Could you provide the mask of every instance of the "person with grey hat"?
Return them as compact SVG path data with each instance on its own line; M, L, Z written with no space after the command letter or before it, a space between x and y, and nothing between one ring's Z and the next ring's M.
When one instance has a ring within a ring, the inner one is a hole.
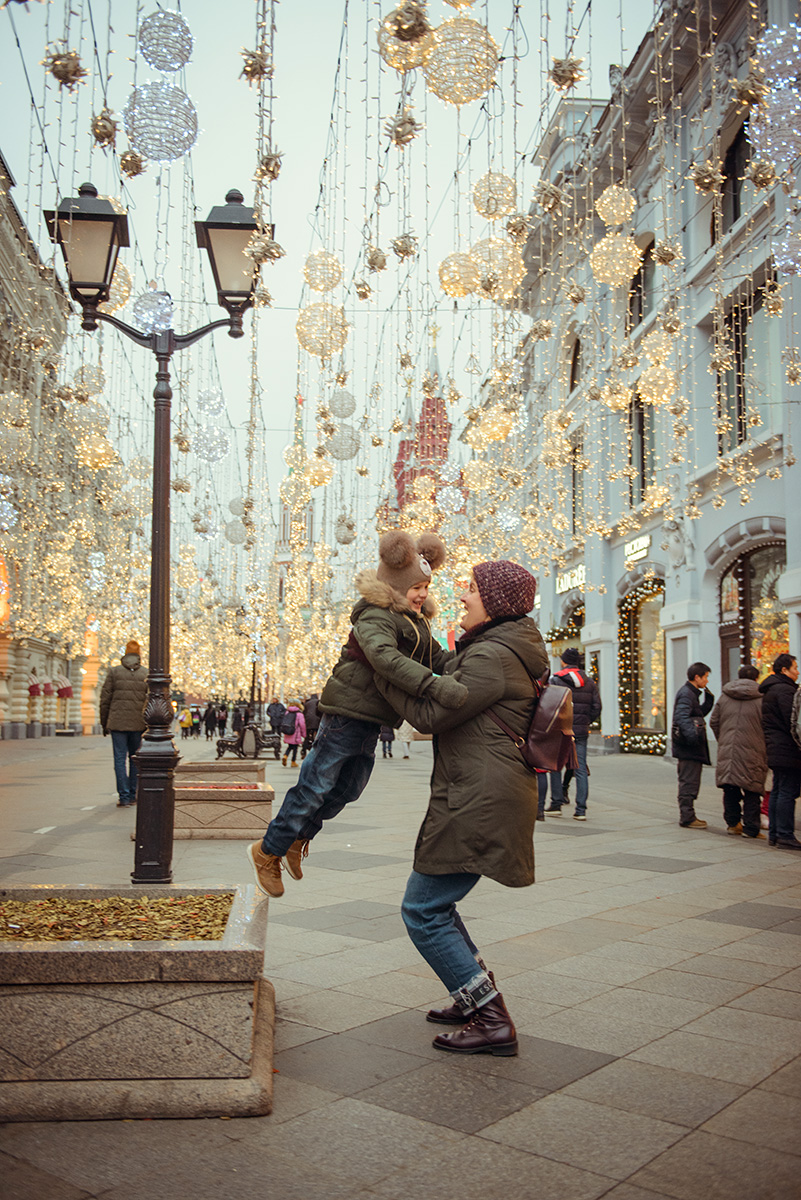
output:
M413 867L402 905L402 916L411 940L451 994L450 1006L430 1010L426 1019L445 1028L432 1042L437 1049L454 1053L511 1056L519 1052L515 1026L495 983L456 907L484 876L509 887L527 887L534 882L533 834L538 805L537 776L527 768L515 741L495 723L487 710L497 713L519 737L525 737L534 711L535 682L548 671L548 658L541 634L529 613L534 603L537 582L523 566L508 561L478 563L461 601L465 609L461 624L465 632L457 643L455 657L445 666L446 678L458 679L467 689L467 699L459 708L446 709L430 689L415 697L377 675L376 688L418 731L434 733L434 759L429 806L417 839Z
M375 750L381 725L400 726L401 718L375 686L375 675L395 684L400 694L419 696L430 693L444 708L457 708L468 695L462 684L441 674L452 655L433 638L430 625L437 608L428 593L433 573L445 560L445 546L435 534L423 534L415 541L405 531L395 530L384 535L379 544L379 568L360 572L355 581L362 596L351 613L352 630L317 705L322 716L315 742L302 764L296 785L287 792L280 809L270 823L262 841L252 843L247 850L260 890L274 898L285 892L281 875L284 868L294 880L302 879L302 861L324 821L336 817L346 805L357 800L368 783L375 761Z
M552 676L550 684L566 687L571 691L573 707L573 728L578 764L573 773L576 781L576 798L574 820L585 821L589 788L589 771L587 763L587 747L590 727L601 714L602 708L599 690L594 680L581 667L581 653L574 647L567 647L561 655L561 669ZM564 791L562 778L559 772L550 773L551 792L551 804L545 810L545 815L551 817L561 817L561 809L568 801Z

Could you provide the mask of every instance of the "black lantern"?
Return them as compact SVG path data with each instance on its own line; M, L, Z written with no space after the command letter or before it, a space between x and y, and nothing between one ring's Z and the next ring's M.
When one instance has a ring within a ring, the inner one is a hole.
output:
M83 306L94 306L108 299L112 279L120 247L129 247L127 215L116 210L108 199L98 197L97 189L90 183L83 183L79 189L79 197L63 199L57 211L45 211L44 216L52 240L61 246L68 274L70 295Z
M242 313L252 302L256 276L256 266L252 258L245 254L245 250L252 236L258 229L252 210L244 206L242 193L234 189L227 193L225 206L214 206L205 222L197 221L195 225L198 246L208 251L218 297L218 303L231 313ZM269 236L275 232L272 225Z

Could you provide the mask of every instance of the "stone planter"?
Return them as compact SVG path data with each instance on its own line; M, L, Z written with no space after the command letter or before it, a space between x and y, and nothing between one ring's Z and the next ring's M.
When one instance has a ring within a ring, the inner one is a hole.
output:
M175 783L174 839L238 839L251 841L262 837L271 819L274 789L265 783L237 782L181 779Z
M181 760L175 769L175 786L183 786L187 780L205 780L217 782L245 782L265 783L266 762L262 760L233 759L229 760L190 761Z
M262 975L268 904L255 887L238 888L222 941L124 941L0 942L0 1121L27 1121L262 1115L271 1111L274 1010L274 988ZM235 891L222 888L70 888L42 886L0 890L0 898L28 900L57 895L70 898L124 895L159 897Z

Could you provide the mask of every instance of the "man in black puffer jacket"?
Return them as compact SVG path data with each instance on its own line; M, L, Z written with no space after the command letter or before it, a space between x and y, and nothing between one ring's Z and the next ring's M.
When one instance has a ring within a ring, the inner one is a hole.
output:
M798 663L794 656L783 652L773 662L773 673L762 682L759 689L763 696L762 723L767 749L767 761L773 772L773 786L769 801L769 845L801 851L801 842L795 836L795 802L801 791L801 753L791 734L791 717L799 673Z
M702 662L695 662L687 668L687 681L677 692L674 703L672 731L672 754L678 761L678 802L680 813L680 825L687 828L702 829L707 828L707 822L696 817L694 804L699 792L703 765L712 765L709 753L705 718L714 705L714 695L706 688L711 668Z
M601 713L602 707L599 691L595 682L581 667L581 654L576 648L568 647L561 656L562 667L551 679L552 684L569 688L572 694L573 710L573 728L578 764L575 770L576 786L576 805L574 820L585 821L588 795L588 781L587 752L589 729ZM564 795L560 772L554 772L550 774L551 788L551 804L545 811L548 816L560 816L563 804L567 803Z

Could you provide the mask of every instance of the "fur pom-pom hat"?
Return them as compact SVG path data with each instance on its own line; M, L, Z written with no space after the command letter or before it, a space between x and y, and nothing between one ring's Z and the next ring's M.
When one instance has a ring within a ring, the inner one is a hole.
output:
M431 582L433 572L443 565L446 555L445 544L434 533L424 533L415 540L403 530L393 530L382 536L379 545L380 562L377 571L377 578L405 596L408 590L415 585Z

